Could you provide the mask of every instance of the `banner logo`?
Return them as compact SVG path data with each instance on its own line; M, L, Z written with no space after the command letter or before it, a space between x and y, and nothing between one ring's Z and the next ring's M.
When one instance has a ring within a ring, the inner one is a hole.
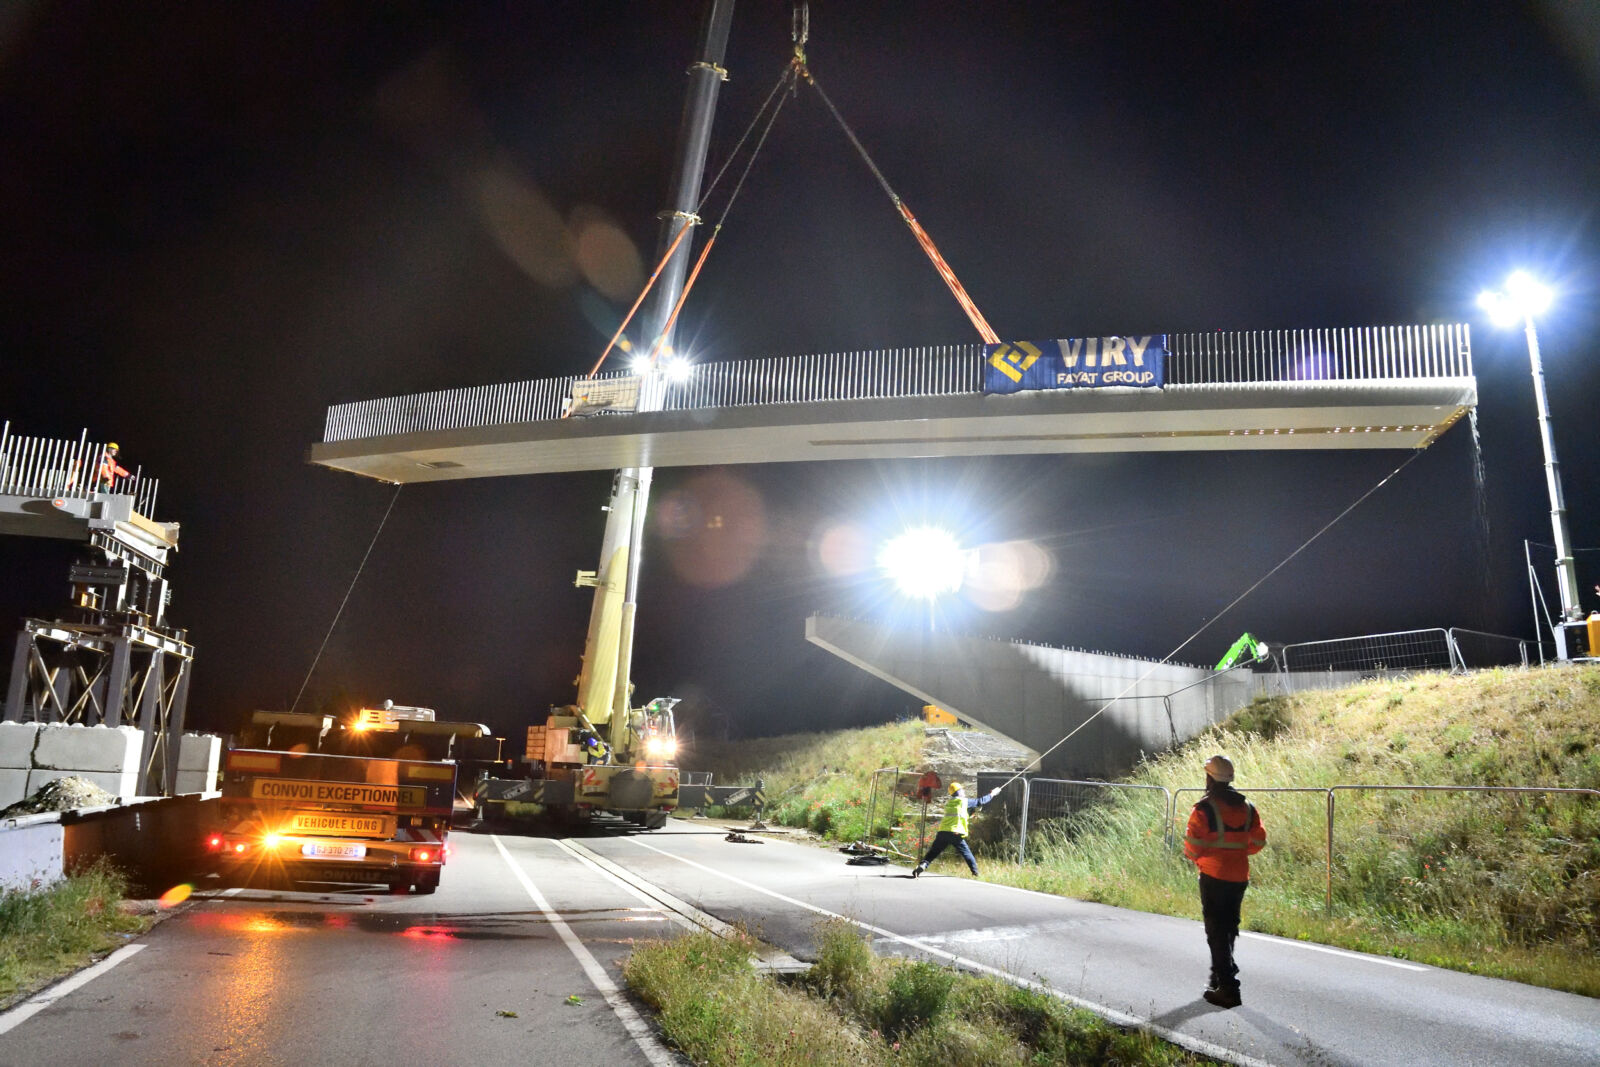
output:
M991 349L988 358L988 364L1015 383L1021 383L1025 374L1042 355L1041 349L1029 342L1018 342L986 346Z
M1066 389L1133 388L1163 388L1167 341L1167 335L1127 335L1064 339L1036 342L1017 341L986 345L983 391L990 394L1006 394L1024 391Z

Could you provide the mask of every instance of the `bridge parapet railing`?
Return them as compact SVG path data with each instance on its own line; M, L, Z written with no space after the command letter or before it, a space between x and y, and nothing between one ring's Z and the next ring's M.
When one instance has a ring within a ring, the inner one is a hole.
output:
M1463 379L1472 377L1469 328L1465 323L1432 325L1168 334L1167 384L1169 388ZM817 354L691 365L680 379L667 381L660 409L671 411L766 405L979 394L986 348L980 343ZM557 420L578 375L448 390L333 405L327 411L323 443L414 433ZM598 375L603 379L627 377L626 370Z
M100 494L134 497L133 510L144 516L153 516L160 481L146 477L138 467L127 477L118 477L108 486L101 482L100 471L107 444L88 440L86 430L76 440L15 435L8 421L0 425L0 495L86 500Z

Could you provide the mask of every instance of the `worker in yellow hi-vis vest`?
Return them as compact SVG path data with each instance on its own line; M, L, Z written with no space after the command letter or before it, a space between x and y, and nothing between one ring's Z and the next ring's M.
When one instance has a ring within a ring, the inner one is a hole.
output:
M1000 791L999 786L978 799L967 800L962 783L952 782L935 838L925 855L912 872L913 879L926 871L930 863L948 847L953 846L966 863L974 877L978 874L976 861L967 841L970 812L990 802Z

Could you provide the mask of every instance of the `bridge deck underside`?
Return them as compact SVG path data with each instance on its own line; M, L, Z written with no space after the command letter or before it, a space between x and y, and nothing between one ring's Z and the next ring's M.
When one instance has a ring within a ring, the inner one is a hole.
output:
M1059 391L997 396L974 394L727 407L538 421L372 437L312 445L309 458L315 464L395 483L651 466L663 467L775 462L1093 452L1268 449L1413 449L1426 447L1476 403L1476 380L1470 376L1424 379L1175 386L1163 390Z

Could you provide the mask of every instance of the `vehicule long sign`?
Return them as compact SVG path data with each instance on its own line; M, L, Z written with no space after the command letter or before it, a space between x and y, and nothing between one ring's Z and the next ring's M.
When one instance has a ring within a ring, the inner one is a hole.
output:
M1004 342L985 346L983 392L996 395L1032 390L1118 387L1163 388L1167 341L1167 335L1128 335L1035 341Z

